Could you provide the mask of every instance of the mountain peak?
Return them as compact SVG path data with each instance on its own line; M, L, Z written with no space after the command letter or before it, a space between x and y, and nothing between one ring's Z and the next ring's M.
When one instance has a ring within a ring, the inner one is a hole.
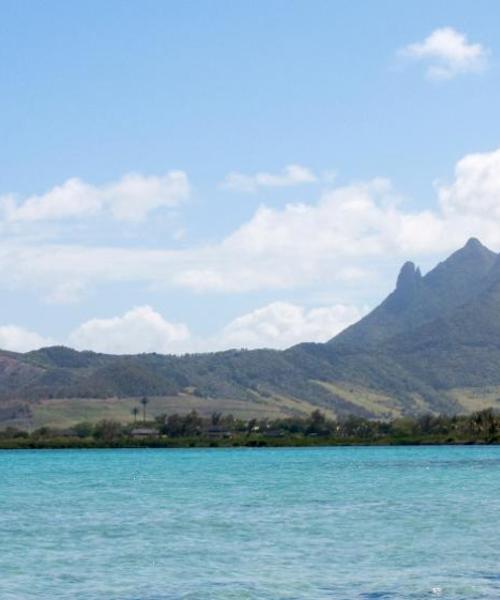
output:
M478 238L474 237L470 237L472 238L469 238L465 245L466 248L472 248L483 247L483 246Z
M486 247L476 237L471 237L464 246L455 252L445 260L439 264L424 277L426 283L432 287L439 287L445 289L450 293L457 293L457 289L452 291L455 286L463 287L467 293L476 293L478 285L482 278L486 276L497 260L497 255Z
M475 252L490 252L488 248L482 244L478 238L472 237L468 239L468 240L462 249L462 251Z

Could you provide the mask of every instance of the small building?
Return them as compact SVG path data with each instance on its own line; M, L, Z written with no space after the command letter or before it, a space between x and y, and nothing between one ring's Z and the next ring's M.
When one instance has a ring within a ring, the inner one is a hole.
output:
M268 429L263 432L264 437L277 438L284 437L285 433L283 430L279 429Z
M220 426L209 426L203 433L208 437L212 439L227 439L232 437L232 432L227 430Z
M159 437L159 431L153 428L141 427L143 428L135 428L131 430L130 435L135 438L141 439L155 437Z

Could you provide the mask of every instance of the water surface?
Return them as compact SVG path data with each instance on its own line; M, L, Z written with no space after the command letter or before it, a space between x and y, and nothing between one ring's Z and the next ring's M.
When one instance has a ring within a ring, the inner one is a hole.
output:
M0 451L0 599L116 600L230 599L287 600L426 598L500 598L500 447L403 447L393 448L239 449Z

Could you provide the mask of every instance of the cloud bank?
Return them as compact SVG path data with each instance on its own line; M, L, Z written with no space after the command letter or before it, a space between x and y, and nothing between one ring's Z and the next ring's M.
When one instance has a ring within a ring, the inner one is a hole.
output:
M199 293L242 293L251 291L296 289L318 284L334 286L363 279L368 259L372 274L383 264L393 263L395 269L400 261L407 258L438 257L464 243L468 237L475 236L494 248L500 248L500 151L467 155L456 164L453 181L436 185L437 202L434 209L410 210L388 179L378 178L335 188L321 194L317 202L289 204L282 208L260 207L249 220L219 242L176 250L117 246L111 247L70 244L31 243L15 238L5 239L0 245L0 284L6 289L31 290L54 302L75 301L87 291L101 285L131 283L163 289L175 287Z

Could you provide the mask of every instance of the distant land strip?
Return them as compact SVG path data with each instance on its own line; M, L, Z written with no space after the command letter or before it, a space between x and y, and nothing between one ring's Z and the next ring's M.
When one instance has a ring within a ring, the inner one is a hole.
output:
M386 421L376 421L356 416L351 416L341 420L330 419L321 410L314 410L308 418L295 417L272 420L264 419L251 419L246 421L232 416L215 413L208 418L200 416L196 411L183 415L160 416L151 421L135 421L125 425L117 421L103 420L96 423L82 422L66 430L43 427L30 432L12 427L0 431L0 449L157 448L277 447L364 445L479 444L500 444L500 414L490 408L468 415L451 416L430 414L417 417L404 417Z

